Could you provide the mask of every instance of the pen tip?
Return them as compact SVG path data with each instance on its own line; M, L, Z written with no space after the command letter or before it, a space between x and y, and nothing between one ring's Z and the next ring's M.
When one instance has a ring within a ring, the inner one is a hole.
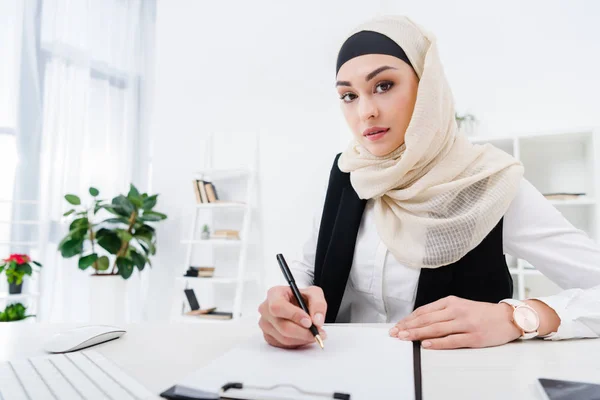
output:
M320 336L321 335L316 335L315 338L316 342L318 343L322 350L323 348L324 350L324 344Z

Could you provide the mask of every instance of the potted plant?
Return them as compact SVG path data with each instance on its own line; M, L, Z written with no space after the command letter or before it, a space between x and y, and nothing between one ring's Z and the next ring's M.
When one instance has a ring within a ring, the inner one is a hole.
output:
M468 114L460 115L457 113L455 113L455 118L459 131L463 132L465 135L470 136L474 134L474 129L475 125L478 121L473 114Z
M203 229L201 233L201 239L206 240L210 238L210 232L209 228L207 224L204 224L203 227Z
M7 306L4 311L0 312L0 322L8 322L21 321L31 317L35 317L35 315L27 315L26 312L27 307L20 303L15 303Z
M68 233L60 243L58 248L64 258L78 257L78 267L82 270L93 269L90 294L91 294L92 319L103 320L107 322L121 322L125 318L126 288L125 281L131 277L135 269L143 271L147 263L151 267L150 257L156 253L156 232L152 224L164 220L167 216L154 210L158 195L141 194L134 185L130 185L130 189L127 195L118 195L109 202L98 198L100 191L93 187L88 188L92 199L85 206L77 195L69 194L65 196L66 201L75 207L65 213L65 217L73 216Z
M32 263L39 267L43 267L40 263L31 259L27 254L12 254L7 258L2 260L0 264L0 273L5 272L9 286L9 294L21 294L23 278L26 275L31 276L33 271L32 265L29 263Z

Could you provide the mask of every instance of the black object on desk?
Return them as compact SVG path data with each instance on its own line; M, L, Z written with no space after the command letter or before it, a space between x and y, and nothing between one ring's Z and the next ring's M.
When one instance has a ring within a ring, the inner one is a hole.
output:
M159 395L162 397L171 400L210 400L229 399L254 400L262 398L253 396L248 398L240 397L239 393L232 397L227 397L233 394L236 390L240 391L246 389L256 392L268 392L275 391L279 388L284 387L291 388L303 395L323 399L351 400L351 395L349 394L336 392L332 393L312 392L301 389L296 386L288 384L284 384L268 387L247 385L237 382L230 382L222 386L219 394L207 392L179 385L173 386Z
M219 394L207 392L179 385L175 385L161 393L160 396L166 399L173 400L218 400L222 398Z

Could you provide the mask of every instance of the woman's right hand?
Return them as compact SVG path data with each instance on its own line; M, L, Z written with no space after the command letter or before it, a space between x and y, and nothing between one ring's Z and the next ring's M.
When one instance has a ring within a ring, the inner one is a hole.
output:
M315 339L308 328L314 323L317 328L322 339L326 339L326 334L322 328L326 314L327 306L322 289L316 286L309 287L300 291L309 310L310 316L300 308L289 286L275 286L268 291L266 300L260 305L258 310L261 315L259 326L263 332L266 342L273 346L290 349L297 348L310 343L315 343Z

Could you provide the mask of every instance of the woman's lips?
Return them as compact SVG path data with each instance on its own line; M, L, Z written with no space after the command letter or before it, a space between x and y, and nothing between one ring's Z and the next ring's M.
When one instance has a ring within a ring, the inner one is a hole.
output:
M364 136L367 140L374 141L376 141L384 137L385 135L389 130L389 128L385 129L376 133L368 134Z

